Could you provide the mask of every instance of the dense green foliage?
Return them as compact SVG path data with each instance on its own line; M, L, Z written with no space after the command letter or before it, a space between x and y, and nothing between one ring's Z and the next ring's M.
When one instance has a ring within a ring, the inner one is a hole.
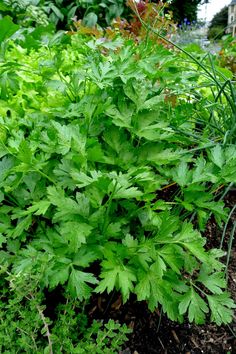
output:
M134 293L139 301L146 300L151 311L160 306L170 319L182 322L186 317L200 325L209 319L219 325L231 322L234 305L226 289L225 268L220 260L225 253L219 249L209 249L203 234L210 216L221 226L229 213L223 202L224 188L236 182L236 124L235 89L231 82L232 72L214 65L213 59L194 46L185 50L192 51L199 60L187 58L147 39L139 43L118 36L112 40L59 32L54 35L46 28L39 27L34 30L19 30L7 16L1 22L0 82L0 209L1 313L0 338L4 338L3 350L9 350L12 341L24 351L55 349L73 353L117 353L128 330L112 322L101 329L87 328L81 309L94 293L120 291L124 302ZM54 313L55 321L47 317L47 291L57 291L62 299ZM77 327L83 328L82 333L74 333ZM46 338L40 336L41 329Z
M209 26L208 33L208 38L213 39L219 39L223 36L228 23L228 8L226 5L223 9L214 16Z
M126 17L131 13L124 0L105 0L101 1L95 0L76 0L72 1L64 0L0 0L0 12L4 15L10 15L17 22L24 26L45 25L52 23L57 26L58 29L64 29L73 23L73 19L82 19L86 25L92 26L98 23L101 25L109 25L113 19L120 16Z

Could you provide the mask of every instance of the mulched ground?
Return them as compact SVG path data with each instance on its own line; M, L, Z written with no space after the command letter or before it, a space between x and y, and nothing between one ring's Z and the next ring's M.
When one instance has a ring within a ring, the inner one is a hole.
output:
M224 326L218 327L212 324L208 324L203 326L198 326L188 323L180 324L170 321L163 315L157 311L153 313L149 311L145 302L138 302L133 298L123 306L120 296L115 293L108 298L100 297L95 297L90 305L90 317L92 318L108 320L110 318L116 319L132 328L133 332L130 336L129 341L124 349L120 354L199 354L203 353L206 354L236 354L236 316L234 316L234 322L229 326ZM213 219L208 222L206 235L208 242L208 248L219 247L220 240L222 232L217 227ZM229 269L229 288L234 299L236 302L236 239L234 242ZM232 208L236 201L236 191L232 191L227 197L225 201L228 207ZM224 246L226 250L229 235L232 228L233 222L236 218L236 212L232 217L232 219L228 226L228 230Z

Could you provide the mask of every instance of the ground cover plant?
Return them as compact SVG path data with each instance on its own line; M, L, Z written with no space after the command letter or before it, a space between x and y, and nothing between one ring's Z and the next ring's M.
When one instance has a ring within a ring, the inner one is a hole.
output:
M220 227L227 221L229 213L222 199L235 182L236 155L235 140L236 118L235 89L230 71L216 66L212 57L208 56L197 47L191 46L180 52L169 43L169 49L147 37L141 42L116 36L112 39L60 32L56 34L45 32L42 28L31 31L21 30L6 17L0 23L7 30L1 35L0 90L0 157L0 193L1 288L1 351L12 351L12 337L17 350L43 352L63 351L74 353L93 351L97 353L116 353L125 340L128 329L115 323L87 325L84 309L92 294L119 291L125 303L132 294L140 301L146 301L152 311L159 307L172 320L182 322L186 320L200 324L210 320L218 325L230 323L235 306L227 290L227 267L221 262L225 249L207 249L203 231L211 215ZM47 296L52 291L58 292L58 304L51 315L47 305ZM10 330L13 320L17 326Z

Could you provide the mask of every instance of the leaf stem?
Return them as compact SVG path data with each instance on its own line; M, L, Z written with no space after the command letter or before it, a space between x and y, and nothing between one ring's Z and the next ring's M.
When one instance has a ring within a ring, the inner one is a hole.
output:
M56 185L55 181L52 179L50 177L40 170L36 169L33 169L32 172L34 172L38 173L45 178L55 185Z
M222 249L224 240L225 238L226 231L228 226L229 220L230 222L231 217L234 212L236 208L236 203L233 208L231 210L228 217L224 227L221 239L220 245L220 249Z
M46 319L42 310L41 310L39 305L36 305L36 307L38 311L42 321L44 325L45 331L46 329L46 334L48 341L49 349L49 353L52 354L53 354L53 344L51 338L51 334L49 330L49 327L46 321ZM35 298L33 297L32 297L33 299Z
M197 290L205 296L207 297L208 296L205 291L200 288L190 280L190 282L191 286L195 287Z
M110 210L113 197L116 191L117 183L117 181L115 181L114 187L111 193L107 202L105 203L108 204L107 207L104 217L104 219L102 227L102 234L104 234L108 226L108 218Z
M228 249L226 262L226 266L224 274L225 272L226 275L227 280L228 278L228 268L231 255L231 252L234 238L236 230L236 220L233 225L232 232L231 230L230 237L228 245Z

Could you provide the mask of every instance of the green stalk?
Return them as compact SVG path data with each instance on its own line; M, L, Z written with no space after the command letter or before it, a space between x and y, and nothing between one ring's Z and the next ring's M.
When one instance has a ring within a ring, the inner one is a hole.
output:
M194 148L186 151L180 152L182 154L190 153L191 152L200 151L205 149L210 148L215 146L215 142L211 142L213 143L209 143L201 147Z
M231 326L227 324L228 329L229 329L232 334L235 339L236 337L236 332L230 327ZM230 353L230 352L229 351L229 353Z
M105 213L102 227L102 234L104 234L105 233L108 226L108 218L110 211L113 198L114 194L115 194L117 185L117 181L116 181L113 189L106 204L107 204L107 208Z
M207 295L205 291L200 288L195 284L191 281L190 280L190 284L195 288L201 293L205 296L207 297Z
M220 200L223 200L224 198L230 190L234 184L234 182L231 182L226 189L220 198Z
M43 172L41 170L35 169L33 169L30 171L38 173L49 181L55 185L56 185L56 182L51 178Z
M226 266L225 271L226 277L228 280L228 268L231 254L232 248L232 246L236 230L236 220L233 225L232 231L231 232L229 241L228 245L228 249L226 262Z
M230 221L231 217L234 212L236 208L236 203L230 212L227 220L224 227L221 239L220 245L220 249L222 249L224 240L225 238L226 233L229 221Z

